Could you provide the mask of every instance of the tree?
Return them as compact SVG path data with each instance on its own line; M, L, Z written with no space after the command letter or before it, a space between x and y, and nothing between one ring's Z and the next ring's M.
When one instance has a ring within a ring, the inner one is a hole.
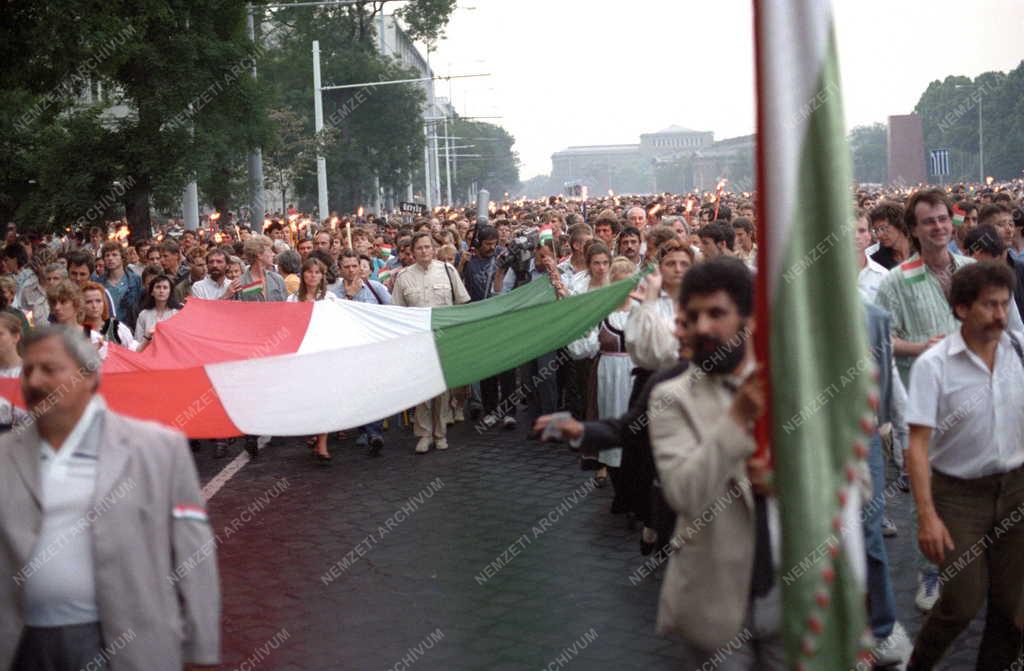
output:
M921 96L914 110L922 119L926 149L950 149L951 174L947 179L976 181L979 176L979 109L982 116L985 173L1000 179L1019 178L1024 156L1024 60L1010 73L994 72L983 73L973 80L964 76L948 76L944 80L931 82Z
M276 130L269 143L264 149L264 165L266 179L269 185L283 193L279 211L284 213L288 199L288 190L300 174L305 174L314 169L317 145L316 137L307 131L303 119L293 110L286 108L280 108L269 111L270 120L274 123ZM268 203L267 211L273 211L275 204Z
M884 124L875 123L870 125L854 127L849 133L848 140L851 151L855 180L862 183L885 183L887 179L887 130Z
M196 174L215 201L230 197L238 165L248 148L261 143L266 128L256 88L248 72L253 49L245 33L245 3L240 0L205 3L177 0L98 3L82 0L69 0L57 6L42 2L7 3L4 7L3 35L5 63L3 89L15 92L1 99L6 108L0 118L17 120L1 128L4 143L22 149L4 179L28 179L31 190L9 182L4 185L15 219L41 226L61 225L58 219L90 217L99 210L110 210L110 193L121 200L134 236L149 236L151 206L175 210L185 184ZM83 94L102 92L99 102L83 104ZM30 129L35 136L26 144L23 129ZM69 199L64 193L70 183L76 193Z
M495 200L499 200L504 192L514 192L519 186L519 158L512 149L515 140L505 129L493 124L457 118L448 124L448 135L456 139L451 140L451 146L462 147L451 151L454 170L452 192L454 200L461 200L471 187L478 189L487 189ZM445 177L444 155L445 148L443 141L439 144L442 185ZM465 158L457 157L466 154Z
M329 206L333 210L353 210L360 204L367 205L372 197L375 174L383 186L401 190L421 160L423 148L422 86L410 85L375 86L323 92L324 130L318 143L327 162ZM373 42L372 25L361 5L337 8L291 10L275 14L271 21L275 44L261 73L261 79L270 83L273 108L288 108L298 117L303 137L314 138L313 95L310 47L314 39L320 43L322 81L324 85L382 81L414 78L416 74L379 55ZM316 203L317 184L313 164L301 164L294 171L294 184L300 205L311 210Z

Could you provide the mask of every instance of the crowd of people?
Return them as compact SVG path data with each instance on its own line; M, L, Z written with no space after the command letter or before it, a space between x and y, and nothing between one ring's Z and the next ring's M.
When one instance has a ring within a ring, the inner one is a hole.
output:
M764 384L748 340L753 330L753 288L758 276L755 193L714 193L505 201L483 211L441 208L422 216L331 217L318 222L289 210L254 227L219 214L197 232L166 221L154 237L126 242L125 227L97 226L65 235L5 233L5 276L0 277L0 376L22 377L29 405L45 396L29 373L54 353L43 346L58 339L78 365L88 358L66 333L87 338L101 359L111 344L142 352L161 326L191 301L357 301L381 305L434 307L483 301L535 281L548 282L557 298L588 292L643 271L648 273L625 302L582 337L558 351L417 405L411 422L417 454L448 450L447 426L473 418L482 430L518 430L516 398L528 397L530 437L567 442L598 484L613 488L612 512L641 527L641 553L665 564L658 630L678 633L701 659L709 659L745 627L752 633L720 668L786 669L782 647L777 513L767 460L757 457L751 428L764 411ZM851 227L867 331L882 376L878 422L869 457L874 494L863 515L868 579L867 615L877 644L872 653L876 666L907 662L916 670L932 668L987 600L986 625L977 663L981 669L1008 669L1020 653L1024 608L1023 525L1000 526L1013 511L1024 512L1024 273L1024 184L854 191ZM920 569L916 606L928 615L914 647L897 619L885 541L901 532L884 515L890 463L893 487L914 494ZM34 629L82 624L46 606L62 596L33 592L43 603L19 616L17 659L33 660L47 639ZM741 503L726 508L696 536L688 524L739 483L747 483ZM358 442L374 457L384 448L384 422L375 421L358 428ZM308 437L315 463L330 464L331 435ZM952 572L948 566L984 538L984 556ZM0 425L9 430L23 414L7 402L0 410ZM38 428L68 440L74 422L58 431L40 417ZM0 634L0 667L16 650ZM92 398L82 398L68 412L95 412ZM206 514L183 511L175 522L200 523ZM256 459L257 436L246 436L243 447ZM227 455L228 441L215 442L215 457ZM43 438L45 456L61 447ZM693 604L716 603L714 616ZM202 506L190 489L184 505ZM9 520L0 509L0 541Z

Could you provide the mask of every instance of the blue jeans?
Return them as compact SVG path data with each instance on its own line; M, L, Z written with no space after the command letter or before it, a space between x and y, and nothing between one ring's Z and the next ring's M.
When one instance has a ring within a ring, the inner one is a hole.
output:
M876 431L871 440L868 460L873 490L872 499L862 508L864 537L867 565L867 585L870 623L874 637L879 640L886 638L892 633L896 619L895 602L888 561L881 525L885 512L885 460L879 435Z

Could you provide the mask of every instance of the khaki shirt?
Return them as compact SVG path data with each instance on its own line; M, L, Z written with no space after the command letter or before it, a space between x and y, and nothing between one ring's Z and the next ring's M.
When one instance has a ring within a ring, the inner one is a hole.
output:
M454 296L454 304L468 303L470 298L457 271L450 265L434 260L425 272L419 264L414 264L402 270L396 278L392 294L393 304L401 306L418 307L438 307L452 305Z

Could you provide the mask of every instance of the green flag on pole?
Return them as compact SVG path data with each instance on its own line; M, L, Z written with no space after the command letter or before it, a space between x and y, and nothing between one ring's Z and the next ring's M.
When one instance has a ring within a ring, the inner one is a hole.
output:
M759 216L758 353L768 363L770 402L763 437L770 442L782 528L782 559L777 571L784 599L783 632L792 669L839 671L865 663L870 637L865 630L864 557L860 512L864 465L875 417L869 401L874 381L858 290L852 234L851 168L843 121L831 4L826 0L781 0L754 3L757 59Z

